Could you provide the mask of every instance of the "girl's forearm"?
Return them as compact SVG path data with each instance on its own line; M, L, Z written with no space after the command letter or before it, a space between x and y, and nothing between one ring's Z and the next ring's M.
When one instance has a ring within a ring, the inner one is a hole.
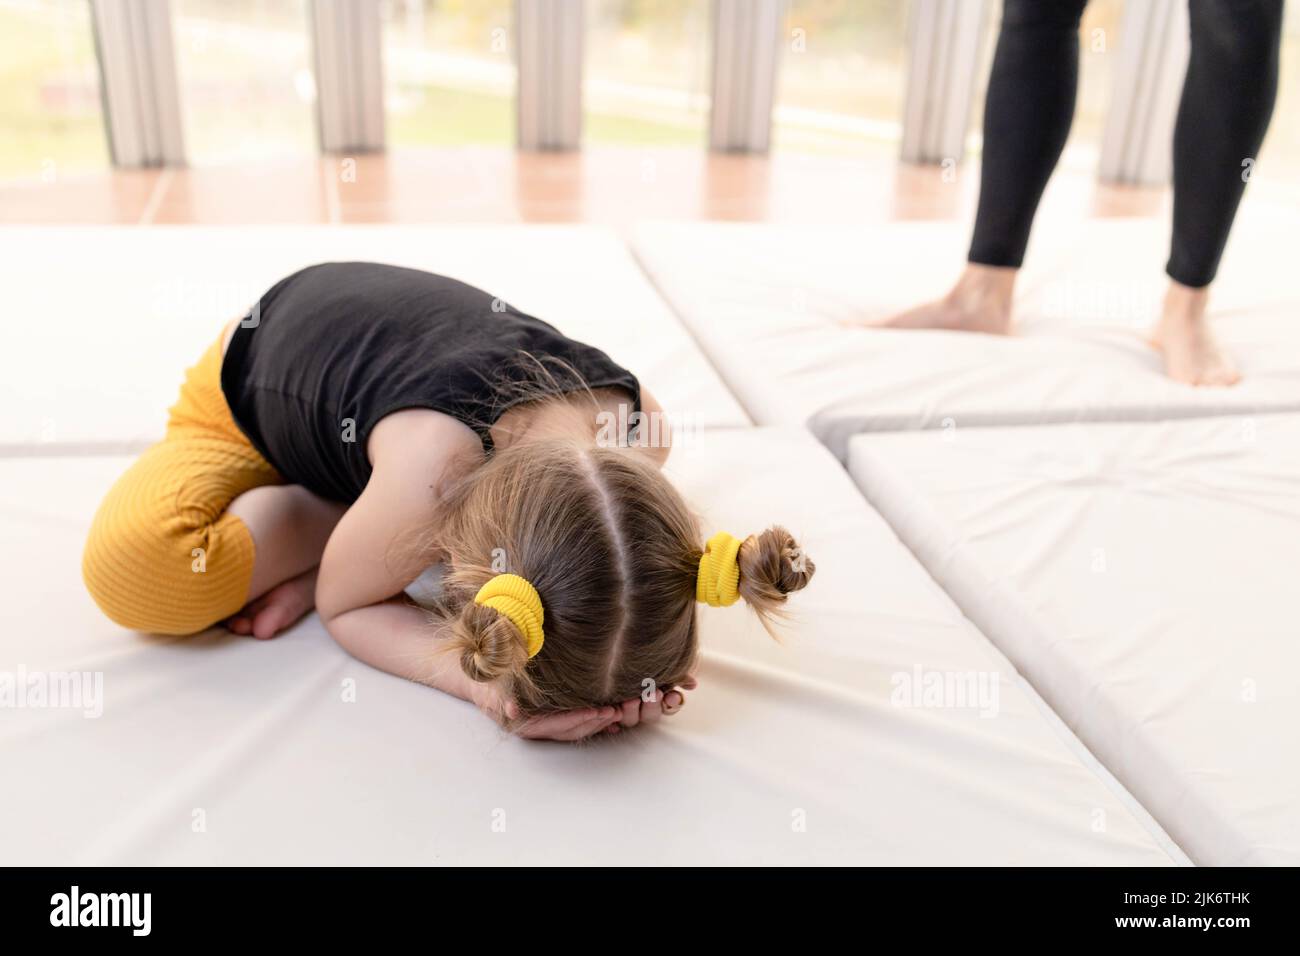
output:
M464 673L454 656L440 652L438 639L427 612L399 597L383 603L346 611L323 621L331 636L354 657L385 672L431 686L465 700L472 700L473 683Z

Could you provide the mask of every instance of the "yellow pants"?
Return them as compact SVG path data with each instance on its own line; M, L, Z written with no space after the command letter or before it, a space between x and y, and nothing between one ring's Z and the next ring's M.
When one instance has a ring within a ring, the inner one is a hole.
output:
M255 487L283 482L278 473L253 447L235 424L221 389L222 342L220 338L187 373L178 401L170 410L165 439L148 449L115 483L95 515L83 555L82 572L88 590L102 611L119 625L135 630L174 635L196 633L237 612L247 601L255 554L254 541L242 521L225 510L237 496Z

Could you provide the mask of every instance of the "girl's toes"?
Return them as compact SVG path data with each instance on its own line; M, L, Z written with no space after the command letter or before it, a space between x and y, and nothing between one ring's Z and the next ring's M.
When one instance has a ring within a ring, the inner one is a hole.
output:
M254 637L264 640L274 637L292 625L310 609L299 602L291 599L289 595L282 593L264 603L257 611L253 619L251 632Z
M272 604L258 612L252 622L251 635L260 640L270 639L288 626L294 620L281 605Z
M278 586L252 606L253 616L252 635L260 639L268 639L288 628L312 609L313 603L315 574L311 573Z
M236 635L246 636L253 633L253 620L241 612L241 614L229 618L224 622L227 630Z

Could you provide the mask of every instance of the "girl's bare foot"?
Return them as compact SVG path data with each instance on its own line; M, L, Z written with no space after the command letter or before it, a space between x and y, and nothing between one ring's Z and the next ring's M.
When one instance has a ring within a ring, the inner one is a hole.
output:
M1205 314L1208 301L1208 288L1192 288L1171 281L1162 314L1153 335L1153 344L1162 351L1167 375L1176 381L1199 386L1229 386L1237 383L1241 377L1234 364L1222 351L1210 330Z
M263 640L271 638L285 630L313 609L317 572L316 567L300 575L282 583L248 604L239 612L224 623L233 634L250 635Z
M927 303L892 317L877 326L902 329L936 329L1004 334L1010 330L1012 296L1018 269L969 263L953 289L941 299Z

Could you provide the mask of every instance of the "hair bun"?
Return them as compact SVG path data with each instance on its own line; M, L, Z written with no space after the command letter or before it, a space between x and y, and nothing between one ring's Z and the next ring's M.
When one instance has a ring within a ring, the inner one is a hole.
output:
M787 595L806 586L815 572L815 565L799 546L790 532L783 527L773 526L760 534L748 537L741 544L737 558L740 570L739 592L746 602L761 613L771 613L785 603Z
M471 601L465 604L453 625L452 648L459 653L461 665L466 675L476 682L490 682L511 674L522 672L528 660L525 636L508 617L490 606L480 605Z

